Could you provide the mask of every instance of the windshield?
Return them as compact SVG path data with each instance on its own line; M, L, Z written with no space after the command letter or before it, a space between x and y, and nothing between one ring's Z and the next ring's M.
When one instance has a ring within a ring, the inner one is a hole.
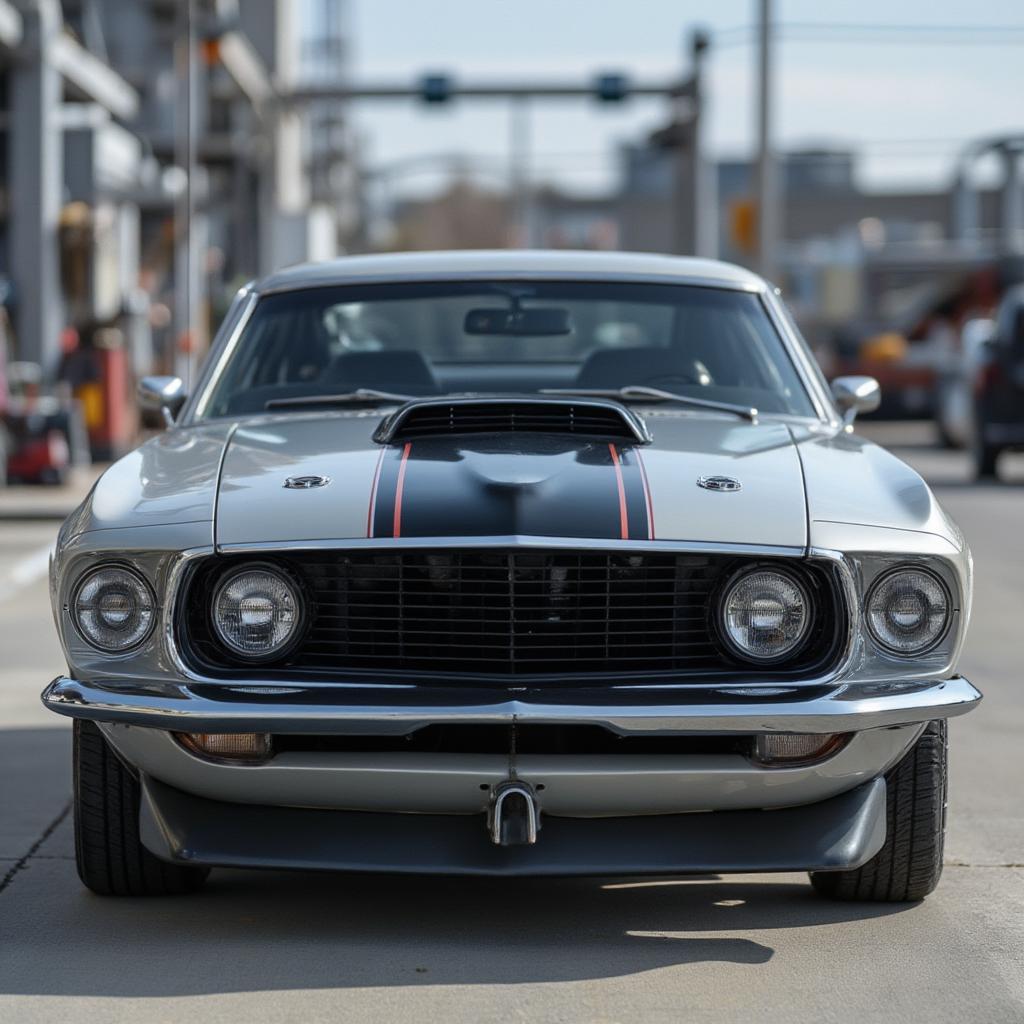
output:
M439 283L405 282L297 290L261 297L228 362L197 405L200 417L293 411L302 401L374 390L392 395L431 396L451 394L535 394L554 389L614 389L643 385L694 398L756 407L759 411L814 416L814 407L758 295L713 287L614 282L461 282Z

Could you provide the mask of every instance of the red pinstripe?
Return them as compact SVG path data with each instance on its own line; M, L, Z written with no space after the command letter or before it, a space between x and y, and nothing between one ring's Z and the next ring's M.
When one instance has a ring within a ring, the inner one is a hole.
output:
M614 444L609 443L609 449L613 463L618 491L620 519L621 539L629 539L629 534L627 507L624 482L619 456Z
M409 454L412 446L412 442L407 442L404 447L399 468L396 489L393 529L393 536L397 538L401 536L401 510L405 476Z

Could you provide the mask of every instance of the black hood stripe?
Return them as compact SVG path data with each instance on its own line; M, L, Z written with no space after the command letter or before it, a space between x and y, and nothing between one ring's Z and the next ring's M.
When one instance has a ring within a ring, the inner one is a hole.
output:
M367 519L367 529L366 534L368 538L375 536L374 525L376 506L383 461L387 450L385 447L381 447L379 453L372 482L371 487Z
M474 445L452 438L424 438L383 448L371 490L368 523L369 537L502 536L515 535L629 539L652 539L653 528L646 476L637 447L608 443L537 439L532 446L519 434L514 445ZM531 457L537 466L547 470L556 456L558 469L549 476L530 474Z
M624 486L628 525L628 530L623 535L623 539L653 539L653 517L650 501L650 494L640 448L617 446Z
M632 450L640 471L646 517L647 539L651 540L655 539L655 527L651 494L646 468L641 450L637 448Z

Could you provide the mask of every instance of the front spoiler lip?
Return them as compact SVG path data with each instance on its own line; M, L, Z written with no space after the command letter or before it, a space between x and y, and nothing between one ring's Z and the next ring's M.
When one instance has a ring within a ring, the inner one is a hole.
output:
M82 682L59 676L42 693L42 703L50 710L69 717L184 732L245 732L406 735L433 723L509 724L514 723L584 723L600 725L618 733L768 732L835 733L922 722L964 714L974 708L983 696L965 677L956 676L950 679L909 682L843 684L801 699L796 688L774 698L768 688L677 690L673 704L665 701L665 692L529 690L512 694L507 689L470 691L439 690L428 695L417 688L414 701L403 688L315 685L203 685L169 682Z
M483 814L451 815L347 811L234 804L193 796L143 775L139 830L143 844L160 859L187 864L242 868L304 869L417 874L523 877L666 875L694 872L743 872L850 869L862 866L883 846L886 830L886 782L881 778L816 804L769 810L733 810L620 818L569 818L544 815L536 845L504 847L494 845L486 834Z

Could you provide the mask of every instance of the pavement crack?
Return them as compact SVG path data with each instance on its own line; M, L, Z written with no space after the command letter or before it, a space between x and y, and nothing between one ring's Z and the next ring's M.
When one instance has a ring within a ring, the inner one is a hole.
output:
M69 800L57 815L44 830L24 855L11 866L0 881L0 896L9 887L16 875L26 867L29 862L46 841L55 831L66 818L71 808L71 804Z
M979 868L1016 869L1024 868L1024 862L994 862L978 863L959 860L949 860L945 862L945 867Z

